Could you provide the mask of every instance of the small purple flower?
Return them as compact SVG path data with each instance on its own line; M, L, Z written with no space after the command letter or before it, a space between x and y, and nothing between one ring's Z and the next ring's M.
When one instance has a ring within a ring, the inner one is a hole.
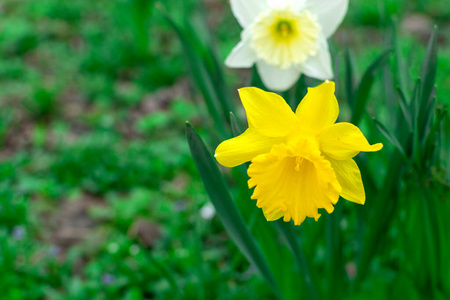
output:
M23 227L21 226L14 226L12 230L12 235L14 239L18 240L22 240L25 236L25 231Z
M105 274L103 274L101 278L102 283L106 285L110 285L114 283L116 278L115 277L113 274L107 273Z
M59 255L61 251L61 247L60 247L56 245L52 245L49 250L49 254L50 256L54 256L55 257Z

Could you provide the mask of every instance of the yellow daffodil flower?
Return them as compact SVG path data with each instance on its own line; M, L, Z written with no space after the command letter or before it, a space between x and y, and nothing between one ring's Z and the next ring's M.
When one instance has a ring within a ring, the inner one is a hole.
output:
M327 39L334 33L346 14L349 0L230 0L232 12L242 27L241 41L232 51L225 62L228 67L237 68L248 68L256 63L257 69L265 85L271 90L282 91L286 90L294 84L302 73L310 77L325 80L333 78L330 54L328 48Z
M282 217L287 222L292 219L296 225L301 224L307 216L317 220L320 216L318 209L323 208L331 214L340 196L355 203L365 204L365 193L359 168L352 158L362 151L368 152L379 151L382 147L381 143L370 145L360 130L352 124L344 122L336 123L339 112L338 103L334 94L335 82L327 81L317 87L308 89L308 93L299 105L294 113L281 96L252 87L239 89L241 100L246 111L249 127L243 134L223 142L216 149L215 156L218 162L227 167L233 167L251 160L248 172L250 178L248 182L249 188L255 188L251 199L257 199L256 205L262 209L267 220L272 221Z

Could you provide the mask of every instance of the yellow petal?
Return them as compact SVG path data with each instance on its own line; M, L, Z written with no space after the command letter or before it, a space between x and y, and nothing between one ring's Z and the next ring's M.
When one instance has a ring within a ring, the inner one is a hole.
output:
M224 166L229 167L233 167L251 160L256 156L260 154L269 152L273 145L284 142L285 138L272 138L261 135L253 129L247 129L244 133L234 138L222 142L217 148L215 152L215 156L218 162Z
M370 145L358 127L350 123L342 122L344 123L337 123L330 127L324 130L318 135L321 151L331 158L339 160L346 160L351 158L358 154L360 151L369 152L379 151L384 146L380 143Z
M360 171L357 165L353 159L341 160L335 160L328 158L335 172L337 179L342 187L341 196L349 201L361 204L365 204L365 193L364 188L361 177Z
M273 147L270 153L260 155L254 158L248 170L248 174L251 178L248 183L250 188L256 186L251 199L257 199L257 206L263 209L266 218L270 221L282 217L287 222L293 219L296 225L300 225L306 217L311 217L317 220L320 216L318 209L324 208L330 214L334 209L333 204L337 203L341 189L330 162L320 155L320 151L311 151L311 145L306 144L300 145L302 149L308 149L308 152L304 152L302 157L288 156L293 153L284 143Z
M263 207L262 209L265 217L268 221L274 221L279 219L284 216L284 212L283 211L275 210L270 210L265 207Z
M254 129L263 135L270 137L284 137L296 128L297 118L291 109L282 97L274 93L266 92L260 89L253 87L239 89L239 92L241 100L246 111L249 127Z
M334 94L335 90L335 83L331 81L327 81L314 88L308 88L308 92L297 108L296 113L299 119L300 127L305 130L317 133L323 129L330 126L335 123L339 114L339 108L337 100Z

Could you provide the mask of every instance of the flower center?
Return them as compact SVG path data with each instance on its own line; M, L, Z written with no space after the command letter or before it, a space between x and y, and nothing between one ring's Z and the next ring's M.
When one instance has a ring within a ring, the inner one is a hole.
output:
M292 28L291 23L287 20L281 20L276 27L279 35L283 38L287 38L291 33L292 35Z
M303 157L296 157L295 162L296 164L295 169L297 172L300 171L300 165L303 161Z
M305 10L298 13L294 13L288 9L274 9L262 14L254 24L252 28L252 46L259 58L269 64L281 68L286 68L303 63L308 57L316 55L317 51L320 27L315 18L309 11Z
M253 159L248 171L249 179L248 183L250 188L256 186L251 199L257 199L257 206L263 209L265 215L268 220L275 220L283 216L286 222L292 218L297 226L307 217L319 218L318 209L325 208L328 213L332 212L341 192L341 188L331 164L321 153L318 142L315 138L306 136L297 136L284 143L274 145L269 153L262 154Z

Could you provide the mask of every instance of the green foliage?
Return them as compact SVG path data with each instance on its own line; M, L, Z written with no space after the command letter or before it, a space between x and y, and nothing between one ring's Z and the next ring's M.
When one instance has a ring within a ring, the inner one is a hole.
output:
M22 19L12 19L8 20L4 20L4 25L2 28L0 44L1 46L1 51L9 56L17 56L23 55L27 52L33 49L37 46L37 36L32 24Z
M26 101L25 100L24 107L29 110L33 117L37 119L37 120L41 120L46 119L52 116L57 112L56 93L47 89L43 86L38 83L29 96L31 97Z
M218 168L215 162L200 138L188 122L186 126L187 137L191 152L211 200L215 207L223 224L239 248L246 257L261 273L267 282L271 286L275 293L280 296L281 292L270 270L267 262L262 255L261 251L257 246L253 238L245 225L244 221L230 195Z
M392 274L392 280L401 287L415 286L408 291L408 296L417 299L423 297L439 298L448 293L449 286L443 274L449 270L437 261L449 262L448 251L449 244L445 234L449 229L444 208L447 204L438 201L442 192L434 192L429 188L434 187L448 191L448 185L443 177L436 177L435 169L442 169L441 162L446 159L442 154L441 130L447 109L437 106L435 82L437 61L437 35L435 31L431 36L422 64L419 79L413 84L407 85L413 80L407 76L410 71L400 50L397 36L393 33L388 50L378 54L359 81L355 67L356 60L348 50L344 58L345 81L339 83L337 91L338 96L345 90L346 102L342 108L350 112L352 123L361 124L371 135L368 140L378 141L383 133L386 137L384 157L376 156L369 161L363 154L358 160L366 183L367 209L344 208L350 218L346 218L339 207L332 215L327 217L324 225L316 229L302 224L306 237L301 240L295 231L285 224L274 223L297 264L305 289L302 293L311 298L321 298L340 299L364 289L366 285L371 285L370 290L380 288L379 293L373 298L385 297L390 293L406 295L402 288L387 283L375 277L368 277L377 262ZM228 192L219 183L221 175L211 163L209 154L193 130L188 125L187 133L192 155L212 202L220 215L224 210L222 206L230 201L226 196ZM247 231L246 225L236 232L229 225L230 217L221 217L222 222L240 250L250 261L254 259L236 236ZM256 230L254 234L265 253L274 253L277 245L268 245L268 240L273 244L277 236L269 230L260 235ZM292 269L280 271L287 260L279 257L276 265L269 263L277 281L285 281L293 276ZM204 97L215 126L228 129L228 122L219 117L218 109L209 98ZM295 89L284 94L288 103L294 108L298 100L292 98L292 94L299 95L305 90L303 86L315 83L302 77ZM208 58L197 55L189 55L188 60L194 70L200 69ZM378 121L372 122L367 117L367 111L372 115L379 114L393 126L394 134ZM387 4L385 14L376 14L384 24L388 25L389 15L396 10ZM283 294L280 298L294 299L292 287L286 284L281 286ZM239 189L243 189L239 183L247 180L240 169L232 173ZM241 214L247 222L247 227L252 229L256 218L247 218L247 207L243 207ZM188 51L195 51L195 47L183 41L189 40L188 34L181 32L179 36ZM241 132L235 115L231 114L231 128L234 133ZM320 251L320 244L324 245L326 258L319 260L315 259ZM349 221L352 228L343 233L337 229ZM358 246L349 251L342 248L351 240ZM397 255L406 265L393 262L390 255ZM217 94L225 83L213 85ZM380 247L388 248L392 252L384 256ZM203 83L195 82L204 96ZM262 277L267 279L267 271L259 269ZM307 246L304 255L301 245L302 241ZM414 86L412 91L404 92L407 86ZM380 166L384 166L387 170L380 174ZM249 194L242 196L243 201L248 201ZM399 231L408 238L398 238ZM375 97L373 90L383 91ZM383 77L380 84L379 78L382 70ZM255 82L258 82L258 76L254 74ZM375 272L382 274L381 268Z
M0 147L3 145L4 139L6 135L10 125L12 122L14 114L9 110L3 109L5 110L0 111Z
M371 141L384 141L384 150L369 158L363 155L359 158L368 200L363 208L340 201L332 215L324 215L319 222L306 221L299 229L284 223L268 223L249 198L245 166L222 172L219 186L214 183L218 170L203 176L210 194L215 194L216 216L205 220L201 215L202 208L209 203L208 194L190 156L184 133L184 122L190 119L211 150L222 139L239 134L246 127L234 88L243 86L248 74L223 69L223 60L239 38L239 26L231 14L228 1L168 1L126 0L115 1L59 0L24 1L6 0L1 2L0 39L0 287L4 299L272 299L277 285L287 299L308 298L383 299L395 297L414 299L446 299L450 294L448 267L450 248L447 242L449 229L450 120L444 106L450 104L450 48L447 40L449 7L444 1L352 1L344 25L333 40L336 51L337 93L343 120L355 119ZM397 36L391 28L391 20L412 13L425 14L444 26L431 39L428 49L416 37L403 33ZM302 77L294 91L285 97L295 107L313 80ZM211 156L190 128L191 145L204 149L200 164L212 165ZM185 82L184 63L189 71L192 86L170 87L173 83ZM190 99L193 90L195 99L203 97L207 104ZM219 187L231 189L223 195L218 195ZM253 74L252 84L259 85L257 75ZM367 30L373 38L367 41Z
M111 190L128 191L134 186L144 186L156 188L160 181L173 176L174 168L186 166L187 157L176 155L186 151L185 145L178 140L168 139L164 141L149 143L136 142L125 148L119 146L118 139L112 135L106 134L97 134L84 138L73 145L61 147L56 154L59 158L50 167L51 171L61 184L70 187L80 187L92 193L102 194Z
M225 88L224 77L222 68L218 62L215 52L208 37L208 35L205 39L202 28L207 26L201 18L199 22L190 22L189 15L185 15L181 18L182 22L179 25L163 8L159 8L161 13L177 34L185 53L192 79L202 95L209 113L212 117L217 133L223 138L227 136L225 127L229 120L229 112L234 110L228 97L228 93ZM197 17L195 14L193 18Z
M60 0L47 0L37 3L30 1L22 4L8 0L2 6L8 17L0 22L0 82L2 86L2 94L6 92L8 97L21 99L31 112L39 118L53 112L58 104L56 100L66 101L67 94L76 91L87 101L116 102L132 106L137 105L144 94L161 86L172 84L182 69L182 61L178 57L179 48L170 44L172 33L160 25L161 21L159 15L154 13L151 1L126 0L117 2L77 0L70 4ZM33 73L37 70L45 75L45 79L37 81ZM167 49L162 56L163 49ZM14 84L17 88L11 89Z

